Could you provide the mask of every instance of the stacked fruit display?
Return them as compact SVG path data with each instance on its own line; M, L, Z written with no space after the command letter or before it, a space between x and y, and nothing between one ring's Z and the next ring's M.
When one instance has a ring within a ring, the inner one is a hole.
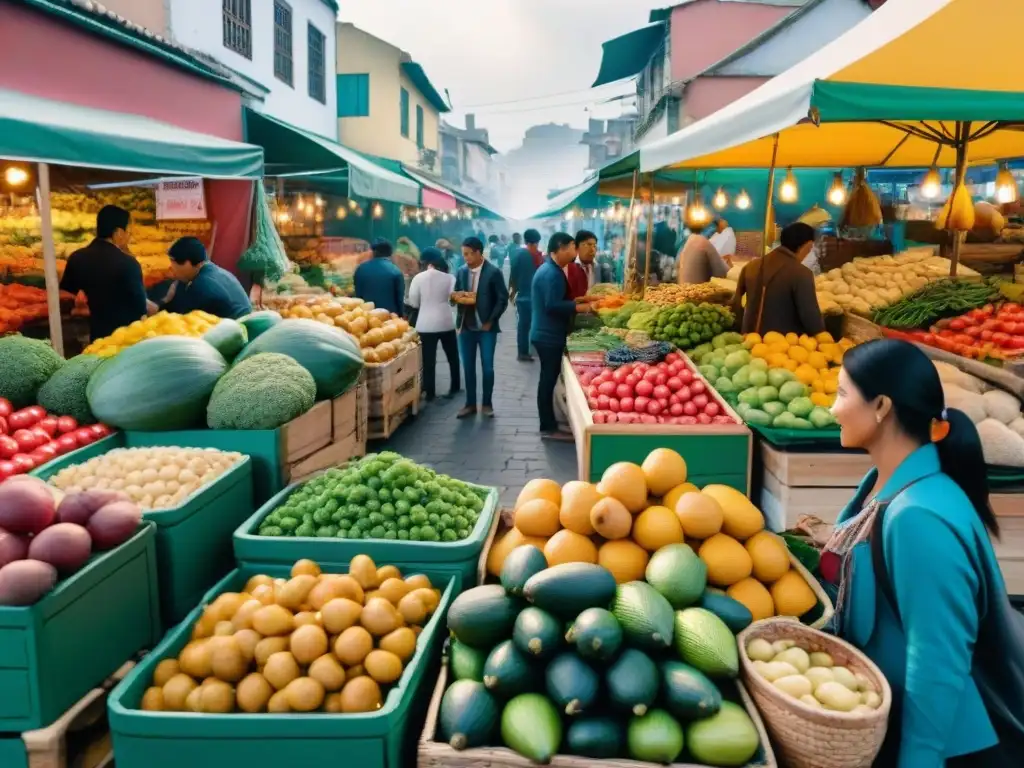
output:
M369 455L349 466L333 468L302 485L260 523L258 535L272 537L288 536L351 539L377 539L434 542L453 542L469 538L484 507L483 490L419 465L392 451Z
M440 593L423 574L404 577L395 566L377 566L369 556L354 556L347 575L326 574L311 560L296 561L287 580L258 574L249 579L241 593L223 593L206 607L192 629L191 640L176 657L161 660L140 705L143 710L215 713L367 713L381 708L390 686L398 683L416 651L418 635L440 603Z
M670 545L686 544L697 554L707 582L745 606L756 620L777 615L801 617L816 607L818 598L800 572L791 568L791 558L783 540L764 529L764 516L742 493L725 485L707 485L702 491L686 481L686 464L680 455L668 449L655 449L640 466L622 462L608 468L597 485L574 480L562 487L550 480L532 480L522 491L514 509L514 527L493 545L486 568L491 575L498 576L509 553L522 544L530 544L542 550L549 566L573 562L601 564L620 584L642 578L652 554Z
M719 305L704 303L698 304L685 303L659 309L646 323L646 327L641 329L648 331L653 339L669 342L682 349L687 349L708 341L734 324L734 317L729 310Z
M451 684L442 698L438 718L438 737L456 750L503 744L536 763L547 764L559 750L591 759L627 758L665 764L677 762L685 750L695 763L718 766L745 766L760 747L759 731L745 709L734 701L738 659L736 640L728 624L713 611L696 605L706 594L702 566L689 547L674 544L656 553L639 579L620 584L606 568L588 563L567 563L549 567L542 551L526 544L511 551L501 569L501 584L476 587L457 598L449 611Z
M64 467L49 480L51 485L65 493L77 493L85 491L119 492L146 511L177 508L183 505L191 496L229 471L244 458L241 454L210 449L171 447L153 447L149 448L118 448L79 464Z
M677 353L670 353L659 363L627 363L614 369L586 370L580 374L580 382L584 390L595 423L652 423L691 425L702 424L735 424L735 420L729 415L724 405L684 358Z
M32 406L14 411L9 400L0 397L0 481L29 472L55 458L90 444L112 433L107 426L100 424L81 426L72 416L57 416L47 412L40 406Z
M0 606L27 606L37 602L56 585L58 579L72 575L86 564L94 552L112 549L128 539L137 531L143 512L123 494L110 491L89 491L65 495L49 487L41 480L31 477L17 477L0 482Z
M845 338L836 343L827 332L814 337L768 332L763 338L757 334L749 334L745 337L732 333L721 334L710 343L696 348L688 354L699 364L699 370L748 423L756 426L795 429L825 429L835 425L829 409L834 402L838 386L838 376L843 356L854 344Z
M221 321L219 317L203 311L197 310L184 315L162 311L118 329L111 335L94 341L84 349L84 353L104 358L111 357L123 350L146 339L171 335L178 336L201 337Z

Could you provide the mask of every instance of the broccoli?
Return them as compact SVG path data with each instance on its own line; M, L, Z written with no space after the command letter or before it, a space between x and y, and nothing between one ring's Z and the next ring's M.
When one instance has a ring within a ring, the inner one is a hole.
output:
M28 338L20 335L11 335L0 339L0 396L9 400L14 408L18 409L35 404L38 390L64 363L63 359L47 342Z
M86 395L86 389L90 376L103 361L99 356L82 354L70 359L53 374L39 390L37 396L38 404L52 414L73 417L80 424L91 424L97 420L90 409Z
M207 408L207 424L212 429L275 429L308 411L315 404L316 384L311 374L290 357L277 353L262 353L254 355L235 365L216 383Z

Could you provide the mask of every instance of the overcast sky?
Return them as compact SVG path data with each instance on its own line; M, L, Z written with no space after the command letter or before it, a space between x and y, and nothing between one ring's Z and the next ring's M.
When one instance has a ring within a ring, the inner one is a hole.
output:
M649 10L670 4L664 0L611 0L605 4L588 0L342 0L340 18L406 50L423 67L438 90L448 89L455 112L447 118L460 127L466 110L477 114L477 124L488 128L492 144L503 153L519 145L525 130L532 125L549 122L568 123L583 129L589 117L614 117L622 112L622 102L600 105L601 100L635 91L631 82L589 91L600 67L601 42L646 24Z

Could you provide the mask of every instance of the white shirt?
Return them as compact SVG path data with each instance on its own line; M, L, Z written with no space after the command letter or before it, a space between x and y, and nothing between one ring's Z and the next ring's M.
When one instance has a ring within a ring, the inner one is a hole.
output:
M733 228L728 227L722 231L716 233L709 238L711 242L721 256L731 256L736 253L737 241Z
M455 286L455 277L434 268L430 268L414 276L411 282L408 301L409 305L419 309L415 329L420 333L437 333L455 330L455 318L449 301Z

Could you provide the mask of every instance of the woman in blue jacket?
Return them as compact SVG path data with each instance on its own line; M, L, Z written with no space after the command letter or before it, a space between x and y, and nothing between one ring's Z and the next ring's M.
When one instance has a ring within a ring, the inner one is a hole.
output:
M863 480L853 500L843 512L822 556L821 575L838 586L835 631L865 652L883 671L894 694L888 734L876 766L915 768L970 765L979 768L1024 764L1021 739L1024 729L1024 652L1019 645L1020 618L1011 608L989 535L998 536L998 525L989 503L986 469L977 429L963 412L946 408L940 380L930 359L913 344L887 339L860 345L845 355L833 412L840 425L842 446L867 450L875 467Z

